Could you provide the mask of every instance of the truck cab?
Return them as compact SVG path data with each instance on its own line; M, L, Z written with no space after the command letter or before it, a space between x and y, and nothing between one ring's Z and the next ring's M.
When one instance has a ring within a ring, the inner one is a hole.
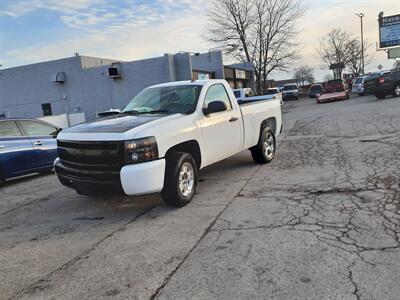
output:
M166 83L147 88L132 99L120 114L104 118L92 123L82 124L62 131L58 138L59 160L54 164L57 174L62 184L75 189L78 193L90 195L107 191L118 192L129 195L137 195L160 192L166 203L175 206L183 206L193 198L200 169L236 154L245 149L250 149L254 160L259 163L269 163L275 156L275 137L279 135L282 124L279 98L250 103L240 106L227 82L223 80L198 80Z

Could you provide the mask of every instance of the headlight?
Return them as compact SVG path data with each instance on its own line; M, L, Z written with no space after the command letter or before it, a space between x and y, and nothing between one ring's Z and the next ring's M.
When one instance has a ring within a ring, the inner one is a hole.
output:
M133 140L125 141L125 163L131 164L134 163L138 163L158 159L158 149L155 137L147 137L145 138L137 139Z

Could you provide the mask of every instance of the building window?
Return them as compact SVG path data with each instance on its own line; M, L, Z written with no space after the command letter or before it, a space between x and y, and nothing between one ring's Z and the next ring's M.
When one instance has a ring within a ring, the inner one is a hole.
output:
M52 111L51 104L49 103L43 103L42 106L43 116L50 116L52 115Z

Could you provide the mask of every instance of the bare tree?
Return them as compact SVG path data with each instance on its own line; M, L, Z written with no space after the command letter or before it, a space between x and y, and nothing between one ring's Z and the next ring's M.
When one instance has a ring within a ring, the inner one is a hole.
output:
M257 90L259 94L263 92L265 88L263 83L266 82L268 75L273 71L287 71L289 66L297 57L296 47L298 46L297 39L296 21L302 16L307 8L303 1L299 0L215 0L212 11L209 12L209 25L208 40L223 48L226 54L229 54L243 62L252 62L254 66Z
M348 44L348 62L345 64L346 68L356 76L362 75L363 72L362 59L361 60L362 52L361 41L357 39L352 39ZM371 45L368 41L369 40L365 40L364 43L364 67L368 65L373 61L374 55L371 55L367 52Z
M303 87L307 81L310 84L312 84L315 80L313 73L314 72L313 68L306 65L302 65L297 68L294 69L294 78L298 81L296 82L300 83Z
M357 76L362 73L361 58L362 53L361 48L361 42L346 31L339 29L333 29L324 37L320 38L319 43L319 47L317 51L322 61L324 66L328 68L334 64L342 65L337 67L337 74L342 74L343 70L346 69ZM366 40L364 43L364 52L365 66L371 63L373 57L366 52L371 45Z

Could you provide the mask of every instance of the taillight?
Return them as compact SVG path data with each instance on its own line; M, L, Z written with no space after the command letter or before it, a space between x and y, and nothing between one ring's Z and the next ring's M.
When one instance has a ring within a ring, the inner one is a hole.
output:
M378 82L381 84L385 82L384 77L379 77Z

